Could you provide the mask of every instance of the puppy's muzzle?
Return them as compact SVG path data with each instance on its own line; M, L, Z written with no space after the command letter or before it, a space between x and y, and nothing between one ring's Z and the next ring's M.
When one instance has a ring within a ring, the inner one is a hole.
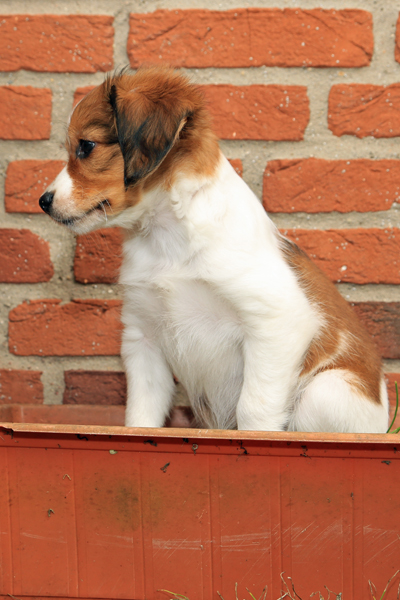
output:
M49 192L47 191L40 197L39 201L39 205L44 212L48 214L50 213L50 209L53 202L54 197L54 193L53 192Z

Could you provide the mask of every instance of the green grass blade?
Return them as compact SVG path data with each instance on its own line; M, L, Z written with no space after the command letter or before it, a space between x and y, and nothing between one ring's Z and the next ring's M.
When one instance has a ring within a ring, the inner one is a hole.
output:
M391 429L396 419L399 406L399 399L398 386L397 381L395 381L396 399L396 406L394 416L390 425L387 431L387 433L398 433L399 430L394 431L396 432L391 432Z
M253 600L256 600L255 596L252 594L250 590L246 587L246 589L250 595Z

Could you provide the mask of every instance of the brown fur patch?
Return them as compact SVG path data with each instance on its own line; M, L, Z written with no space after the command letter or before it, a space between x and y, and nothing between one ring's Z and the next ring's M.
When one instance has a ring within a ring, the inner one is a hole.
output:
M88 212L104 200L108 202L100 208L108 213L117 214L140 201L143 192L157 185L171 186L177 173L198 176L212 176L218 162L219 150L217 140L211 128L210 118L200 91L183 76L171 69L163 67L143 67L134 75L124 72L110 77L102 84L90 92L76 107L72 115L68 131L67 147L69 154L67 170L74 183L73 199L78 212ZM84 158L77 157L80 140L94 141L96 145L88 157Z
M311 303L321 315L324 321L320 335L311 344L305 357L303 367L300 376L314 375L320 372L333 369L343 369L351 372L355 376L350 383L374 402L380 403L380 382L382 374L380 358L371 340L349 305L325 275L296 244L280 236L281 248L286 260L295 273L300 285Z

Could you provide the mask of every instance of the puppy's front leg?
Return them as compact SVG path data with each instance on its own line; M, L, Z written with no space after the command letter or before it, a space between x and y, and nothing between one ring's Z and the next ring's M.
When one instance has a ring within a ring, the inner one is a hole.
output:
M126 371L127 383L127 400L125 420L125 425L129 427L162 427L169 412L171 405L174 388L173 376L168 366L161 350L155 343L145 337L141 331L136 328L127 327L123 335L121 352Z
M237 408L237 421L238 429L245 430L283 431L289 419L291 393L295 376L296 365L292 359L290 345L278 335L274 337L269 330L268 335L263 336L261 331L257 334L246 336L243 347L244 361L244 376L243 385Z
M296 290L291 290L289 284L282 291L277 284L272 290L260 288L261 293L257 298L257 290L247 289L247 295L242 304L238 309L243 328L243 384L237 407L237 423L239 429L271 431L280 431L286 428L292 410L298 382L299 373L304 355L319 327L319 320L301 293Z

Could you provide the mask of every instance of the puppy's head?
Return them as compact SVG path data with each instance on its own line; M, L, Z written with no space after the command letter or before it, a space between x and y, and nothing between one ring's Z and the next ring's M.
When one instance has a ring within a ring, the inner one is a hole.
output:
M42 196L39 201L40 207L55 220L68 226L78 234L113 223L122 212L138 204L143 196L143 192L160 183L167 186L171 183L174 169L184 156L194 148L196 138L208 125L202 98L197 89L178 73L165 67L146 67L132 75L125 72L110 77L102 84L93 90L75 107L69 122L66 146L69 156L67 165Z

